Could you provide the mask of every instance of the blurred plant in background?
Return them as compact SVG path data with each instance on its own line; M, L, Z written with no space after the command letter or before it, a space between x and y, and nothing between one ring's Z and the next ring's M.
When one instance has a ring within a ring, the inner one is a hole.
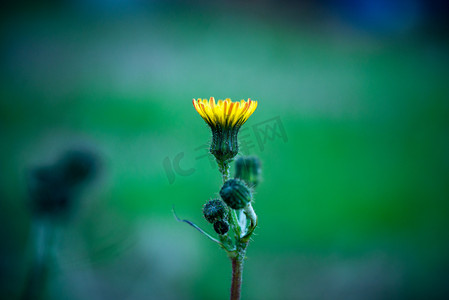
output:
M78 202L80 189L84 186L97 174L99 167L99 158L93 152L84 150L69 150L57 161L53 165L35 167L29 173L29 204L32 220L30 233L31 261L25 285L23 291L22 299L42 299L45 294L47 274L51 265L55 263L55 252L58 248L58 240L62 230L61 226L70 223L70 219L75 212Z

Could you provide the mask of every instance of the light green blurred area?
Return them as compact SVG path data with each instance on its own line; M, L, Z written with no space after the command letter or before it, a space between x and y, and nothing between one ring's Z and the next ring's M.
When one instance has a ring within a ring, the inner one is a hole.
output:
M209 142L210 131L191 105L192 98L250 98L260 102L257 110L245 125L255 146L250 153L260 157L263 163L263 181L257 189L255 209L259 217L259 227L249 249L245 268L243 293L245 299L408 299L427 296L432 299L446 293L449 273L449 206L448 202L449 132L449 64L446 46L418 40L399 42L375 39L352 32L302 29L277 20L262 20L233 15L178 15L134 16L117 20L87 20L53 15L10 21L3 58L0 116L1 202L2 269L10 274L8 280L2 273L2 294L15 296L19 293L26 267L26 248L30 223L26 205L26 169L55 159L66 148L82 145L97 151L103 158L102 174L82 196L82 204L76 217L65 229L61 244L61 266L51 275L50 299L188 299L227 299L231 267L221 250L185 224L176 222L172 214L172 205L180 217L188 219L213 232L201 215L202 204L216 196L221 184L219 174L206 158L195 159L205 151L194 150ZM276 116L282 122L288 141L277 138L268 141L261 151L252 130L259 124ZM196 169L189 177L177 174L172 184L162 162L183 152L182 169Z

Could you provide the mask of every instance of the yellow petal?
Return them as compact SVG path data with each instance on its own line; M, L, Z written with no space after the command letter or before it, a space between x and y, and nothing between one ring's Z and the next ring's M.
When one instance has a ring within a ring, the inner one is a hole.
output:
M233 102L228 97L223 100L219 99L216 103L214 97L210 97L209 100L198 98L197 100L193 99L193 104L195 109L206 122L211 126L221 126L225 127L240 126L250 117L257 107L257 101L253 101L249 98L248 101L243 100Z

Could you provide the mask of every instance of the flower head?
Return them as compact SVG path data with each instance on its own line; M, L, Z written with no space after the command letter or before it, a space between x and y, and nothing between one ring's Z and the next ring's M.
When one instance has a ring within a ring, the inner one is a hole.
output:
M210 127L213 135L210 151L216 158L219 161L224 162L236 156L238 152L238 145L237 136L240 128L257 108L257 102L250 99L248 101L242 100L239 102L232 102L230 99L220 100L216 103L214 98L212 96L209 100L205 99L193 99L193 104L195 108L200 115Z
M209 100L205 99L193 99L194 106L197 111L210 127L216 127L228 128L233 127L239 127L244 124L255 110L257 106L257 102L250 99L248 101L242 100L239 102L233 102L228 98L224 100L219 100L216 104L213 96Z

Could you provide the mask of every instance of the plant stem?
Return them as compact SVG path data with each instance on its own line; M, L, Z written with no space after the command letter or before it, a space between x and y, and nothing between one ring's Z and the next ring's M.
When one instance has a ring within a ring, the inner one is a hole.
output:
M232 278L231 291L231 295L230 299L233 300L240 300L241 292L242 279L243 263L243 258L242 258L238 256L236 257L231 258L232 266Z
M28 272L24 289L22 294L21 299L25 300L32 299L39 299L43 298L45 292L47 276L48 275L50 258L54 240L54 231L53 224L48 220L42 219L36 221L33 225L31 232L32 248L32 260L30 268Z
M236 249L232 253L228 252L230 256L232 267L231 297L230 300L240 300L241 294L243 263L248 242L250 234L246 240L241 239L242 228L246 228L246 219L244 222L242 218L246 218L247 212L243 213L243 211L240 212L240 216L237 216L236 211L229 208L229 220L233 228L234 228L235 236ZM223 184L229 179L230 175L230 168L229 161L221 161L217 160L219 170L222 175ZM253 219L251 219L251 224L255 227L255 224L253 225ZM253 210L252 213L255 215Z
M218 161L217 159L217 163L219 168L219 172L222 174L223 184L229 179L230 175L230 168L229 161Z

